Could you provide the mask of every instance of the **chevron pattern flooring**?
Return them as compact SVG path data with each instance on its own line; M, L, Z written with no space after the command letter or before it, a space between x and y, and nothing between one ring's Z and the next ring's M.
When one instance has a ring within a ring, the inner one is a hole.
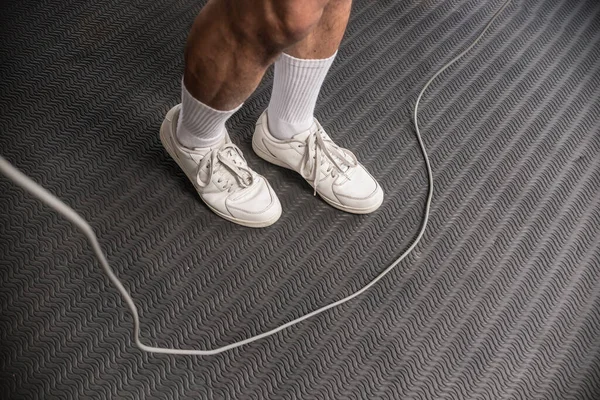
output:
M388 277L360 298L267 339L210 358L143 354L131 342L132 317L94 258L85 239L72 225L3 178L0 184L0 399L600 399L600 2L593 0L513 0L479 45L435 82L423 100L420 117L436 183L430 224L420 245ZM81 213L94 228L110 261L140 309L143 339L152 345L188 348L213 348L268 330L360 288L410 245L421 221L427 181L410 117L417 94L429 76L473 40L503 0L356 0L346 37L321 94L316 114L336 141L353 150L381 182L387 195L381 210L367 217L339 213L314 196L308 184L291 172L267 165L251 152L253 124L269 101L272 71L228 126L253 167L268 178L281 198L285 214L273 227L257 230L235 226L215 217L198 199L193 188L159 144L158 130L165 112L178 101L186 33L202 3L188 0L17 0L4 0L0 6L0 153Z

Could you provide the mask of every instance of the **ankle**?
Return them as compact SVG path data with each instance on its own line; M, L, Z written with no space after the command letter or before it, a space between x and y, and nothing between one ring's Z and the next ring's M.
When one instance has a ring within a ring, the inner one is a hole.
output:
M193 96L182 83L182 104L175 135L177 139L184 147L191 148L205 148L212 147L222 142L226 134L226 130L225 123L242 105L228 111L222 111L212 108L193 97Z
M308 120L292 123L277 117L277 114L272 112L268 107L266 114L267 114L267 125L269 133L276 138L283 140L289 139L294 136L310 129L314 122L314 118L306 119Z

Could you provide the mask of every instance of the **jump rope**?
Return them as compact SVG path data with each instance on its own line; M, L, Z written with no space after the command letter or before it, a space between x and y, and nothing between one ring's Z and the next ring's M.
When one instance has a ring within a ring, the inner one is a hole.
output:
M426 164L428 183L428 190L424 215L418 234L410 247L381 273L365 286L354 293L286 323L276 328L234 343L213 349L203 350L192 350L154 347L143 344L140 340L140 322L137 308L127 290L111 268L92 228L79 214L41 186L11 165L6 159L0 156L0 172L32 195L48 205L78 227L87 238L101 266L117 289L128 306L133 316L134 329L133 336L135 344L143 351L154 353L185 355L197 355L201 356L214 355L248 344L267 337L347 302L361 295L381 280L401 262L419 243L425 231L429 217L433 192L433 176L429 159L420 133L418 121L418 107L424 93L433 81L448 68L461 58L477 44L500 14L512 0L506 0L503 4L495 13L476 39L462 52L446 64L428 80L420 92L415 104L413 116L417 139Z

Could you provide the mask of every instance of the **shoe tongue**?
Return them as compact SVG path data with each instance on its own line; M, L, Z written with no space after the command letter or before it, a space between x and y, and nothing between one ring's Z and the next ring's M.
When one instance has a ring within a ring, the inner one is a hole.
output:
M207 154L209 151L216 150L220 148L224 145L230 142L229 137L226 135L223 139L216 144L210 147L206 148L194 148L193 151L195 152Z
M292 137L292 139L302 141L306 141L309 135L310 135L318 130L318 128L317 124L313 122L312 126L307 130L303 132L297 134Z
M223 140L216 144L210 147L202 148L195 148L191 149L189 148L185 148L185 151L191 156L194 161L199 162L210 152L214 150L218 149L228 142L228 137L226 136Z

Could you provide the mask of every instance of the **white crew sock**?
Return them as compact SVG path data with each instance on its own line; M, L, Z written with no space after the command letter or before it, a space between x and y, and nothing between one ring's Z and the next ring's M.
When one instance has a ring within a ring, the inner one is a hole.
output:
M225 123L242 105L233 110L227 111L222 111L214 109L194 98L188 91L182 81L182 105L179 117L176 135L179 142L184 146L188 148L204 148L211 147L218 144L224 139L226 132Z
M313 123L315 106L323 82L328 71L336 56L337 52L332 56L325 59L299 59L283 53L275 62L274 82L270 101L267 111L268 126L271 134L280 139L288 139L311 128Z

